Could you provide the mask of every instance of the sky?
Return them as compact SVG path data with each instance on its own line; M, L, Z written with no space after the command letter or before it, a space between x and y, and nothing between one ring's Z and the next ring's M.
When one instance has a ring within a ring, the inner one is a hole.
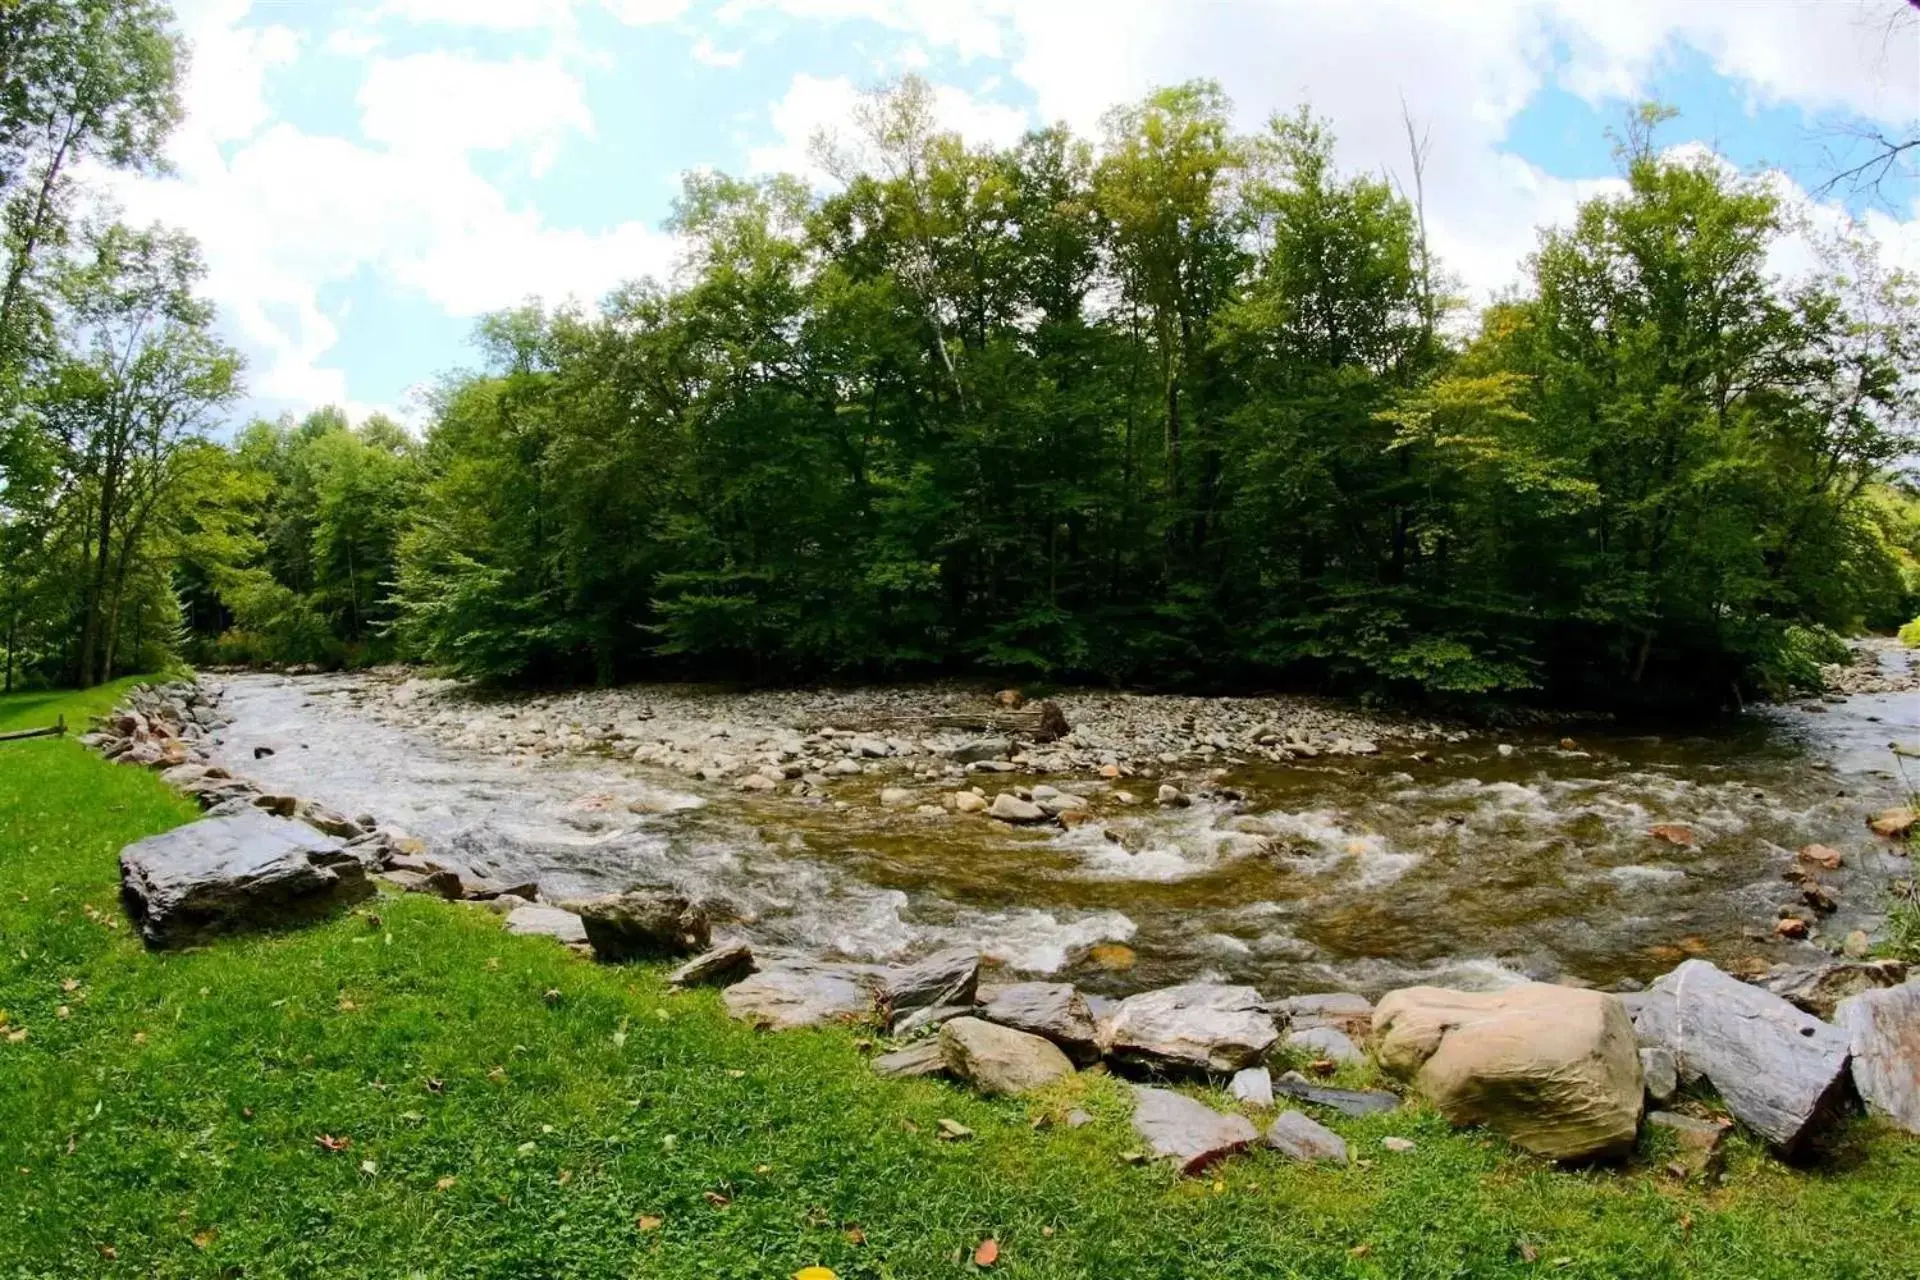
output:
M235 420L339 404L357 419L377 410L420 424L426 385L477 360L470 339L478 316L534 297L592 303L617 284L648 275L671 280L677 247L662 227L685 171L797 172L824 186L807 153L814 133L843 126L858 95L911 70L935 85L942 124L985 144L1060 120L1096 137L1103 112L1159 86L1205 75L1221 82L1244 129L1305 103L1332 122L1344 166L1408 178L1407 116L1427 135L1426 204L1436 251L1474 303L1516 286L1538 227L1566 221L1580 200L1618 185L1608 137L1634 103L1657 97L1682 113L1659 133L1662 145L1709 149L1745 171L1768 171L1783 197L1821 226L1856 217L1890 260L1920 272L1920 185L1906 175L1873 192L1819 194L1862 130L1912 130L1920 114L1920 11L1898 0L357 0L175 0L178 23L194 52L183 95L189 116L169 145L170 175L105 180L126 218L180 225L200 238L223 334L247 356L249 394ZM1793 240L1775 256L1783 275L1806 269L1811 252Z

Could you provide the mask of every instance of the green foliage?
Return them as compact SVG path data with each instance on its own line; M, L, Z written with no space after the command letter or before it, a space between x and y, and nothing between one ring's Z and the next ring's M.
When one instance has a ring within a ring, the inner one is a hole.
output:
M1002 1246L997 1272L1039 1280L1384 1276L1650 1276L1745 1280L1784 1258L1807 1280L1892 1280L1920 1270L1911 1217L1920 1145L1855 1121L1820 1169L1789 1166L1735 1134L1720 1186L1675 1183L1663 1170L1674 1151L1651 1132L1628 1158L1596 1169L1562 1170L1414 1105L1374 1118L1319 1114L1362 1158L1349 1168L1303 1165L1257 1147L1194 1179L1122 1159L1136 1145L1122 1083L1090 1074L1035 1099L986 1099L949 1082L878 1080L857 1027L764 1035L728 1019L716 992L670 992L664 966L592 964L545 939L507 935L496 916L417 895L389 896L311 926L158 955L141 948L119 906L116 855L125 843L192 819L194 808L146 771L104 763L69 740L0 744L0 839L9 879L0 903L0 1006L20 1041L0 1040L1 1272L11 1276L367 1275L784 1280L815 1264L849 1277L963 1275L962 1257L989 1236ZM111 685L86 694L0 698L0 730L104 712L119 694ZM936 1138L942 1117L974 1131L963 1144ZM1378 1145L1389 1134L1413 1139L1416 1151L1390 1157ZM1336 1082L1369 1086L1371 1068L1346 1067ZM1094 1117L1078 1128L1060 1122L1071 1106Z
M1845 237L1829 246L1823 273L1787 288L1764 271L1782 220L1765 185L1650 148L1658 112L1637 119L1623 152L1625 191L1590 201L1528 261L1532 288L1468 325L1443 323L1456 306L1425 242L1421 211L1380 178L1338 172L1329 128L1303 111L1240 137L1217 85L1179 85L1109 114L1098 148L1055 128L999 150L972 149L934 129L927 87L909 79L856 112L854 143L822 151L841 188L819 199L792 181L691 177L674 221L692 249L678 289L623 289L597 317L520 308L482 326L490 369L444 388L399 559L401 634L410 652L483 678L614 679L659 672L785 677L979 667L1034 677L1172 683L1289 678L1448 699L1517 693L1602 701L1720 700L1804 682L1833 634L1908 613L1920 524L1889 480L1915 419L1916 323L1911 284Z
M1912 964L1920 964L1920 888L1914 881L1908 880L1899 883L1889 890L1886 918L1882 931L1882 949L1885 954Z

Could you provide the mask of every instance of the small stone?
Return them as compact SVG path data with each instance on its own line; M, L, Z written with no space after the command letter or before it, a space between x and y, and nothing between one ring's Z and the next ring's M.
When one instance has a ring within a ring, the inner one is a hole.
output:
M1648 834L1655 839L1676 847L1691 848L1697 844L1697 838L1693 828L1682 824L1668 823L1659 823L1649 828Z
M989 806L985 798L971 791L955 792L952 798L952 806L956 812L967 814L981 813L987 811Z
M1670 1049L1663 1046L1652 1046L1638 1049L1647 1098L1656 1104L1664 1105L1674 1097L1679 1087L1676 1062Z
M1777 921L1774 931L1778 936L1787 939L1803 939L1807 937L1809 931L1809 927L1806 921L1797 917L1788 916Z
M1856 929L1849 932L1843 942L1843 954L1852 959L1864 959L1871 954L1872 944L1869 936L1864 930Z
M1266 1067L1250 1067L1241 1070L1233 1076L1229 1086L1232 1096L1241 1102L1265 1109L1270 1109L1275 1105L1271 1074Z
M1341 1064L1352 1064L1365 1062L1365 1055L1344 1032L1332 1027L1315 1027L1289 1033L1283 1043L1287 1049L1311 1055L1315 1060L1327 1060Z
M1297 1161L1347 1164L1350 1158L1346 1143L1338 1135L1299 1111L1289 1110L1277 1116L1264 1137L1264 1144Z
M1189 798L1177 788L1169 784L1162 784L1158 789L1156 796L1156 802L1163 807L1188 807L1191 802Z
M1710 1183L1718 1181L1724 1160L1724 1142L1732 1126L1726 1123L1709 1122L1673 1112L1657 1110L1648 1113L1646 1120L1649 1127L1672 1135L1679 1148L1678 1158L1666 1166L1668 1173L1683 1181L1698 1180Z
M1906 840L1912 835L1916 824L1920 824L1920 814L1912 808L1903 806L1883 810L1868 819L1868 825L1875 834L1889 839Z
M901 807L913 802L913 792L904 788L890 787L881 789L878 797L880 805L887 807Z
M1796 855L1796 860L1804 864L1823 870L1839 870L1843 864L1843 856L1839 851L1820 844L1811 844L1801 848Z
M775 780L759 773L753 773L740 780L737 786L740 791L767 793L777 789L779 783Z
M942 1118L937 1121L937 1136L942 1141L966 1141L974 1137L974 1131L957 1121L946 1118Z
M1066 1123L1069 1128L1080 1128L1093 1122L1093 1116L1081 1108L1074 1108L1067 1113Z
M1381 1139L1381 1145L1387 1150L1399 1153L1408 1153L1416 1150L1416 1144L1409 1140L1395 1136L1388 1136Z

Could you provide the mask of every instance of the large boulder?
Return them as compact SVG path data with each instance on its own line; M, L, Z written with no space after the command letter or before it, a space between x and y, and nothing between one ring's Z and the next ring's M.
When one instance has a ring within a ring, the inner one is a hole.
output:
M1260 993L1249 987L1209 983L1192 983L1138 994L1122 1001L1105 1028L1108 1052L1116 1061L1154 1070L1227 1074L1260 1063L1279 1035Z
M1870 1109L1909 1133L1920 1134L1920 980L1889 989L1868 991L1842 1000L1836 1012L1836 1023L1848 1039L1852 1057L1851 1072L1855 1087Z
M990 1022L1041 1036L1058 1045L1070 1057L1083 1065L1099 1060L1098 1028L1084 998L1070 983L1026 982L999 987L981 1008L980 1016Z
M375 892L364 863L337 840L305 825L250 810L227 817L204 819L127 846L120 855L122 900L148 946L161 948L185 945L216 933L240 929L277 926L315 918L341 905L366 899Z
M990 1095L1014 1095L1026 1093L1073 1074L1075 1068L1057 1046L1042 1037L969 1017L959 1017L942 1024L938 1038L942 1060L950 1073Z
M1154 1157L1173 1160L1182 1174L1198 1174L1216 1162L1250 1146L1260 1135L1245 1116L1222 1114L1193 1099L1170 1090L1136 1087L1133 1126Z
M767 968L726 989L722 1000L731 1016L771 1030L783 1030L824 1024L862 1021L874 1017L878 1009L879 984L868 967L804 962L792 962Z
M1587 1159L1616 1153L1633 1145L1642 1109L1644 1089L1632 1022L1620 1002L1609 994L1533 982L1502 991L1470 993L1421 986L1388 993L1375 1012L1376 1054L1384 1069L1409 1080L1455 1125L1484 1124L1531 1152L1557 1160Z
M1651 984L1636 1024L1643 1042L1664 1040L1674 1054L1682 1081L1708 1078L1734 1117L1777 1147L1789 1150L1801 1144L1845 1096L1848 1035L1776 995L1733 978L1705 960L1689 960Z
M710 923L706 912L683 895L667 888L647 886L562 904L582 919L588 941L599 959L612 963L691 956L705 951L710 943Z

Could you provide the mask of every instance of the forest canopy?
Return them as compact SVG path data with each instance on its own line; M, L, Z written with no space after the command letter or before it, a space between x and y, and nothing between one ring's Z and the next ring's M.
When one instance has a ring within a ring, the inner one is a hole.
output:
M238 394L239 363L212 335L191 243L174 233L62 221L31 233L38 191L68 181L46 140L75 67L22 70L56 87L5 98L0 182L8 213L8 311L0 331L0 589L9 679L93 681L164 660L353 663L405 658L488 681L609 681L684 675L776 680L970 673L1167 687L1289 684L1442 699L1513 695L1594 703L1725 702L1809 682L1844 633L1897 626L1915 613L1920 517L1903 477L1920 394L1920 294L1858 235L1822 239L1819 270L1784 280L1769 255L1796 227L1768 181L1656 143L1659 110L1639 113L1616 142L1622 184L1516 250L1523 286L1474 313L1429 248L1414 152L1404 181L1339 168L1331 125L1305 109L1241 134L1217 85L1189 82L1113 110L1092 139L1056 126L994 149L937 130L928 86L910 77L873 94L818 155L834 183L690 173L671 220L686 257L672 281L635 281L592 308L527 303L477 327L483 368L442 378L422 437L378 417L355 428L336 409L214 436L214 412ZM170 37L149 4L9 7L0 23L108 23L122 99L79 144L110 164L145 165L176 114Z

